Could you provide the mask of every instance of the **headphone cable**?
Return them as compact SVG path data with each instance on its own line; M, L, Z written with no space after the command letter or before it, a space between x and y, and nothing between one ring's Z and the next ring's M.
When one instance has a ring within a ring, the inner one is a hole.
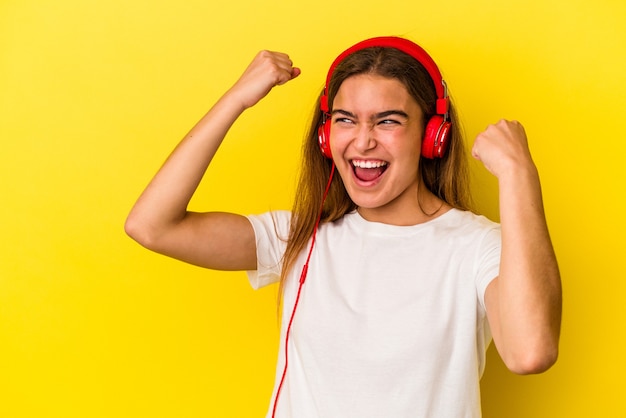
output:
M288 348L291 328L299 302L302 288L307 276L309 263L315 243L317 231L321 220L324 203L328 194L335 170L335 165L333 161L328 182L323 195L322 202L316 222L312 236L312 240L305 263L300 276L298 290L286 332L285 339L285 364L279 385L275 396L272 414L272 418L275 418L279 398L286 376L288 365Z

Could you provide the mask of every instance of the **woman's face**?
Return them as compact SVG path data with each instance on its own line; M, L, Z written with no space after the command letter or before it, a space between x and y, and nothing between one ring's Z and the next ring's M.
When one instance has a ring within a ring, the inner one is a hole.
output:
M417 197L419 178L418 169L423 131L423 112L402 83L396 79L368 74L361 74L345 79L334 98L331 121L330 144L333 158L348 193L363 217L371 221L393 224L414 224L416 213L420 213Z

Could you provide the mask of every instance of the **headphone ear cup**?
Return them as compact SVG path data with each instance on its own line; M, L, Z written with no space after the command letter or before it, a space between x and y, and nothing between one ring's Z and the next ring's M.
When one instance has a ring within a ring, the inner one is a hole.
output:
M449 143L449 133L451 124L449 121L445 121L444 117L440 115L435 115L427 123L422 144L422 156L429 159L439 158L443 158L447 150Z
M331 126L330 120L326 120L318 127L318 140L321 152L327 158L332 159L332 154L329 141L330 135L330 124Z

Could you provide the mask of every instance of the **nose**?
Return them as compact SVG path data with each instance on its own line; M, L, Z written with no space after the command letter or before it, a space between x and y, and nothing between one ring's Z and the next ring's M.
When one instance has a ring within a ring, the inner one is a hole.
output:
M361 124L352 143L357 151L362 152L368 151L376 147L377 144L374 133L374 129L367 124Z

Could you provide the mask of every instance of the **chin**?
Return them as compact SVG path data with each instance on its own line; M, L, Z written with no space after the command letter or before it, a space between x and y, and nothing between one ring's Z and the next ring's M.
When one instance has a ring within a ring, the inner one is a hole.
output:
M385 207L389 204L389 201L382 199L374 197L367 197L361 196L355 195L357 196L350 195L351 199L358 208L370 210L374 210Z

